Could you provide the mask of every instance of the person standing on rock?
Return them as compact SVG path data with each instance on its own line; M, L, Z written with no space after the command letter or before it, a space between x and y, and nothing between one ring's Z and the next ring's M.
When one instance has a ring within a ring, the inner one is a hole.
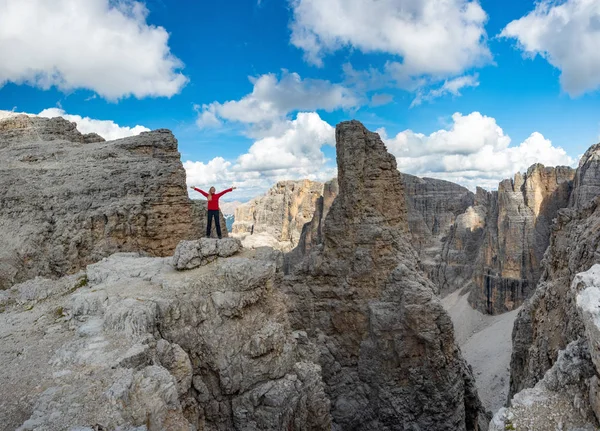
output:
M190 188L200 193L206 197L208 202L208 216L207 225L206 236L210 238L211 231L212 225L212 219L214 218L216 228L218 237L220 240L222 237L220 223L220 217L219 198L225 194L232 191L236 189L236 187L232 187L223 191L219 193L215 193L216 191L215 187L210 187L210 188L208 193L193 186Z

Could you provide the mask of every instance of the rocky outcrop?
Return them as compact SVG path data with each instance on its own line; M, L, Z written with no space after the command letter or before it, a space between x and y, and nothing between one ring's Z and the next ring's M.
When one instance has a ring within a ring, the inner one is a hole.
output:
M219 258L204 266L180 272L171 267L169 259L144 257L131 253L116 254L88 267L83 273L55 280L37 278L4 292L0 298L0 381L6 390L0 391L0 428L8 430L146 430L150 431L209 430L330 430L329 404L314 353L304 333L292 331L283 295L273 286L280 277L280 261L273 252L256 250L227 258ZM207 249L223 249L221 241L202 239ZM222 241L231 245L235 240Z
M0 289L37 276L56 277L75 272L89 264L117 251L141 251L157 256L171 255L180 239L194 239L194 231L199 231L186 190L185 175L174 136L168 130L159 130L107 143L97 135L83 135L77 131L76 125L61 118L48 119L19 115L0 120L0 285Z
M210 238L203 238L199 240L189 241L182 241L177 247L174 254L172 262L173 267L180 270L185 269L192 269L209 263L215 260L219 257L228 257L233 255L240 251L242 247L241 243L238 239L232 238L225 238L219 241L216 241Z
M559 351L583 335L584 331L583 323L575 306L574 290L570 288L576 274L587 270L593 265L600 262L600 196L594 196L595 190L600 190L600 144L590 148L581 159L575 178L569 206L558 211L556 223L552 227L552 232L549 246L541 263L543 272L535 294L525 303L515 323L513 334L513 352L511 362L511 396L526 388L533 387L556 362Z
M307 331L309 338L318 345L327 394L331 400L334 429L379 430L383 429L474 430L487 427L470 369L462 358L454 340L452 322L437 298L434 286L419 269L415 250L411 247L403 185L393 156L387 152L378 135L368 131L357 121L338 124L336 131L339 193L333 202L322 227L322 244L312 247L302 261L288 269L282 288L290 298L290 314L294 329Z
M600 387L598 377L600 371L600 265L596 264L587 271L577 274L567 290L569 299L558 306L571 308L569 318L578 320L579 331L570 335L577 338L558 351L553 359L552 364L535 386L521 390L512 397L509 407L501 409L492 420L491 429L496 431L510 429L546 430L551 429L576 430L597 430L600 426ZM557 338L565 335L561 330L563 322L553 321ZM549 346L554 340L547 339L546 342ZM520 330L515 326L515 332Z
M299 240L304 224L310 221L314 214L316 203L323 191L323 184L308 180L279 182L263 196L256 198L245 204L239 205L235 210L235 219L232 230L233 234L243 239L246 245L246 237L254 236L261 237L259 241L252 241L256 238L249 238L247 245L269 245L287 251L296 246Z

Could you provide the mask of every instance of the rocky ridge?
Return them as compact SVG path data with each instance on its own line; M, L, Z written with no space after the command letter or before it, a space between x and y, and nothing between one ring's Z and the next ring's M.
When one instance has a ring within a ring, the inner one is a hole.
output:
M77 131L76 125L61 118L50 119L18 115L0 119L0 270L0 290L37 276L56 277L75 272L117 251L142 251L155 256L171 255L181 239L194 239L202 229L203 220L195 217L186 190L185 175L175 137L167 130L158 130L106 143L98 134L84 135Z
M291 330L284 297L275 287L281 267L281 256L271 250L242 251L236 239L203 239L180 244L172 264L187 271L175 271L169 258L143 257L133 253L116 254L88 267L81 273L56 280L37 278L15 286L0 295L0 354L2 387L12 389L0 393L0 429L11 430L119 429L132 431L195 430L325 430L330 428L329 406L314 353L307 343L306 334Z
M387 152L378 135L368 131L357 121L338 124L336 132L339 193L333 202L322 224L322 243L314 242L301 262L288 266L283 288L290 298L290 312L293 328L306 331L319 350L326 391L331 401L334 429L379 430L383 429L474 430L487 428L487 421L477 394L471 372L455 343L452 323L435 294L436 288L419 269L416 251L411 247L403 186L394 156ZM303 232L317 232L324 215L320 210L311 226Z

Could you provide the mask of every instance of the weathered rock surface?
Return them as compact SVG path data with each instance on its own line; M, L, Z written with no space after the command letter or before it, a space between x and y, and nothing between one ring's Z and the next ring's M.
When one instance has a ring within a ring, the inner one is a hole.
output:
M192 239L199 229L186 191L185 174L177 148L177 141L168 130L159 130L107 143L97 135L81 135L74 124L61 118L47 119L21 115L0 119L0 263L0 289L37 276L56 277L75 272L111 253L119 251L143 251L156 256L171 255L181 239Z
M446 181L428 178L420 178L406 174L400 174L404 185L409 227L411 234L411 242L419 254L422 267L433 281L440 287L440 293L444 295L464 286L469 279L473 269L473 260L459 258L460 251L456 249L463 244L445 244L455 238L450 236L456 233L457 227L462 226L461 219L466 211L474 205L475 198L474 194L462 186ZM460 277L459 272L465 272L469 273Z
M540 263L550 241L551 227L558 210L568 205L574 170L567 167L547 167L537 164L530 167L524 175L517 173L513 180L505 180L500 183L497 192L487 193L486 220L481 246L473 275L474 286L468 301L477 309L492 314L513 310L522 304L534 291L541 274Z
M543 379L532 388L521 391L512 398L510 407L500 409L494 416L490 424L490 431L522 430L535 431L560 430L569 431L594 431L598 429L598 422L589 401L590 381L597 373L591 360L586 340L581 339L568 345L566 349L560 352L554 365L546 374Z
M577 274L569 287L569 296L573 302L567 305L572 308L570 318L577 319L581 327L577 339L558 352L547 372L532 388L523 389L512 397L509 408L501 409L495 416L491 424L491 430L519 429L542 430L556 429L569 430L597 430L600 426L600 405L598 376L600 369L600 265L596 264L587 271ZM553 321L554 327L559 328L563 322ZM557 330L556 336L565 335Z
M303 226L301 235L297 246L285 255L285 263L288 268L301 262L311 249L323 244L324 239L323 235L324 223L332 204L339 192L339 186L336 178L326 182L323 186L323 195L317 200L312 220Z
M199 240L187 241L183 241L178 244L173 257L172 262L173 267L179 270L196 268L200 266L205 265L215 260L219 257L229 257L240 251L242 247L241 242L235 238L224 238L220 240L209 238L203 238Z
M525 303L515 323L513 334L513 352L511 360L511 395L536 384L552 366L557 359L559 351L565 349L568 344L583 336L583 324L575 306L575 290L570 289L576 274L587 270L593 265L600 262L600 197L591 198L595 183L598 179L600 144L591 147L581 159L574 182L572 196L568 208L559 210L556 222L553 226L549 246L541 263L543 272L534 295Z
M334 429L379 430L465 430L486 429L487 425L470 370L455 343L452 322L437 298L434 286L419 269L416 252L411 246L403 187L394 157L387 152L378 135L367 131L358 121L340 123L336 129L339 192L326 216L322 232L323 243L312 246L303 261L287 269L291 272L284 279L283 288L290 298L292 323L296 330L305 330L318 346L326 389L331 400Z
M220 258L205 266L186 271L176 271L166 258L150 258L131 253L116 254L88 267L80 274L56 280L36 279L3 292L0 319L0 429L5 430L155 430L330 430L329 404L314 351L303 332L292 332L284 299L274 286L280 266L272 251L258 250L238 257Z
M248 245L274 245L279 249L288 251L297 245L304 225L312 219L317 201L323 192L323 183L307 180L299 181L285 181L279 182L264 195L256 198L245 204L239 205L235 210L235 219L232 230L233 234L243 239L252 235L263 234L263 239L258 243L254 241L248 242ZM269 239L274 238L275 243Z

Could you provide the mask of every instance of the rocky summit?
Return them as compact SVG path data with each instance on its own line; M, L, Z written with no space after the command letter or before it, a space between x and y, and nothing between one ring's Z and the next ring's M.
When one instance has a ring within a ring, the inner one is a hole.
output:
M0 290L36 276L55 277L75 272L111 253L122 251L142 251L155 256L169 256L181 240L202 237L206 218L201 207L194 211L186 190L185 175L174 135L169 130L159 130L107 143L97 135L83 135L77 131L76 125L61 118L48 119L19 115L0 120L0 251Z
M417 253L411 245L403 184L393 156L389 154L378 135L367 130L358 121L340 123L336 129L339 192L327 214L322 231L323 242L309 250L300 263L294 266L284 280L283 289L289 296L293 329L307 331L309 339L317 345L335 429L380 430L470 430L487 429L487 419L477 395L472 374L455 343L452 323L435 293L437 289L418 267Z

